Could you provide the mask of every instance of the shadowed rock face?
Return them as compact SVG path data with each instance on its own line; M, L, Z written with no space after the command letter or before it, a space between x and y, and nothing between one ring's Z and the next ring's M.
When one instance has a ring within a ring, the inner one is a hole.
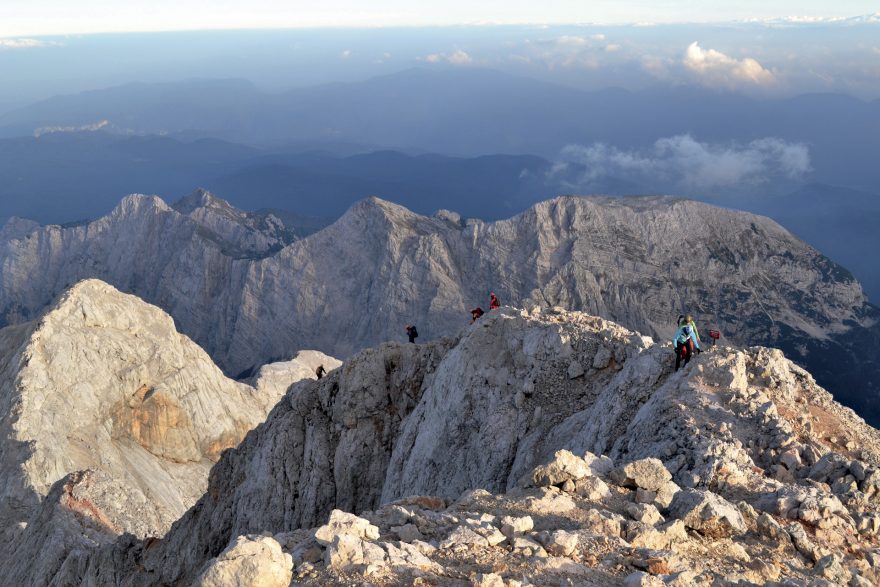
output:
M245 219L240 212L206 194L198 194L172 208L156 197L129 196L110 215L83 226L68 228L14 225L0 245L0 313L9 323L33 316L62 288L84 277L98 277L160 306L230 374L253 373L258 366L310 347L342 357L384 340L402 339L404 324L417 323L422 341L458 331L468 320L468 309L486 303L488 291L496 291L505 303L561 307L593 313L654 336L668 337L679 312L693 313L703 331L716 327L730 343L776 346L815 372L818 381L874 422L880 417L880 368L875 350L880 340L880 317L850 274L766 218L672 198L556 198L511 219L492 223L462 221L449 212L428 218L375 198L354 205L336 224L278 250L247 258L232 249L254 250L255 243L280 238L274 228Z
M321 381L297 383L237 448L226 452L212 471L206 493L160 541L135 542L127 537L115 543L58 552L55 579L66 584L88 584L101 576L121 585L190 584L245 535L283 535L323 524L335 508L376 519L385 533L392 525L405 532L382 504L395 500L411 505L456 501L465 510L489 494L468 492L475 487L506 496L509 509L560 521L559 517L585 508L567 529L601 535L627 552L640 545L687 541L686 525L711 540L752 531L742 544L754 547L760 536L753 507L783 518L792 510L809 525L824 519L815 544L836 540L840 556L859 557L839 546L849 539L869 549L874 538L857 536L856 524L880 511L880 434L816 385L811 377L776 350L755 347L743 351L723 346L702 354L677 374L672 372L672 349L608 321L581 313L516 311L508 308L493 312L465 330L460 337L422 345L388 344L359 353ZM41 521L60 515L50 498L29 526L22 544L40 544ZM657 511L632 506L637 494L658 504L680 527L649 528L660 519ZM609 459L579 462L574 455L603 454L620 464L646 459L651 461L613 471ZM614 504L604 482L584 478L600 474L626 488ZM66 512L68 528L88 527L96 517ZM452 543L473 531L456 533L448 516L443 523ZM30 581L41 579L22 565L11 576ZM630 523L603 508L616 508L638 518ZM601 507L576 500L579 490L592 501L611 499ZM53 490L56 501L71 491L61 482ZM518 489L536 484L555 486L536 491ZM539 548L510 538L514 548ZM434 495L432 499L406 500L412 495ZM829 484L826 490L802 478ZM336 558L327 553L327 573ZM675 500L679 488L693 489ZM317 575L314 585L330 575Z

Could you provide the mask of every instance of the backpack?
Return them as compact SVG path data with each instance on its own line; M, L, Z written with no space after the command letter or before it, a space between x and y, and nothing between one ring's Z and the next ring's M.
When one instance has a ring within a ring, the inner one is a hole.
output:
M681 326L681 334L678 339L678 343L686 343L691 337L693 333L691 325L684 324L686 325Z

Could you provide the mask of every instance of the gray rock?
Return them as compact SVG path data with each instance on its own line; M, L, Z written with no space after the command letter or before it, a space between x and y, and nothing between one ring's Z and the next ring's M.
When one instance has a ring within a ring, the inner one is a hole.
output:
M328 523L318 528L315 533L315 538L318 543L327 546L332 545L338 536L344 535L356 537L360 539L373 540L377 540L380 535L379 528L371 524L368 520L340 510L336 509L331 512Z
M747 528L739 511L736 507L723 498L709 491L690 489L686 489L677 493L669 509L669 516L682 520L688 528L695 530L708 537L715 538L723 538L738 535L746 532Z
M651 491L658 491L671 481L672 476L659 459L653 458L648 458L629 463L612 471L611 476L612 480L619 485L626 487L637 487Z
M267 536L243 536L238 538L217 557L210 562L205 570L195 583L193 587L249 587L257 585L264 587L286 587L291 583L293 562L290 555L283 552L278 542Z

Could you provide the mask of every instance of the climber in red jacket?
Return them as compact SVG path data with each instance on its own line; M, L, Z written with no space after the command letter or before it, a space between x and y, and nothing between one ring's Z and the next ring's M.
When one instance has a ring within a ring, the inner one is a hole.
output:
M500 303L494 292L490 294L490 311L496 309L500 307Z

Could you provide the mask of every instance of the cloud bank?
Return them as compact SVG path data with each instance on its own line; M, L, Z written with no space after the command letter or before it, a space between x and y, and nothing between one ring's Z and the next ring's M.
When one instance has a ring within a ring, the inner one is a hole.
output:
M0 39L0 50L17 50L43 47L56 46L57 43L28 38L8 38L4 39Z
M472 57L466 52L460 49L459 49L451 54L439 53L430 54L424 59L430 63L439 63L446 62L455 65L470 65L473 61Z
M702 84L717 87L736 88L742 84L759 85L767 85L776 82L774 74L767 70L755 59L749 58L738 60L718 51L711 49L703 49L698 42L692 42L686 50L682 62L686 69Z
M589 146L569 145L562 150L559 162L551 173L556 174L569 170L573 164L584 169L577 181L583 186L606 177L613 177L650 185L661 185L665 188L683 188L690 191L758 184L777 178L797 179L811 171L809 150L806 145L771 137L755 140L745 144L720 145L701 142L687 134L658 139L650 148L643 150L624 150L602 143L595 143Z

